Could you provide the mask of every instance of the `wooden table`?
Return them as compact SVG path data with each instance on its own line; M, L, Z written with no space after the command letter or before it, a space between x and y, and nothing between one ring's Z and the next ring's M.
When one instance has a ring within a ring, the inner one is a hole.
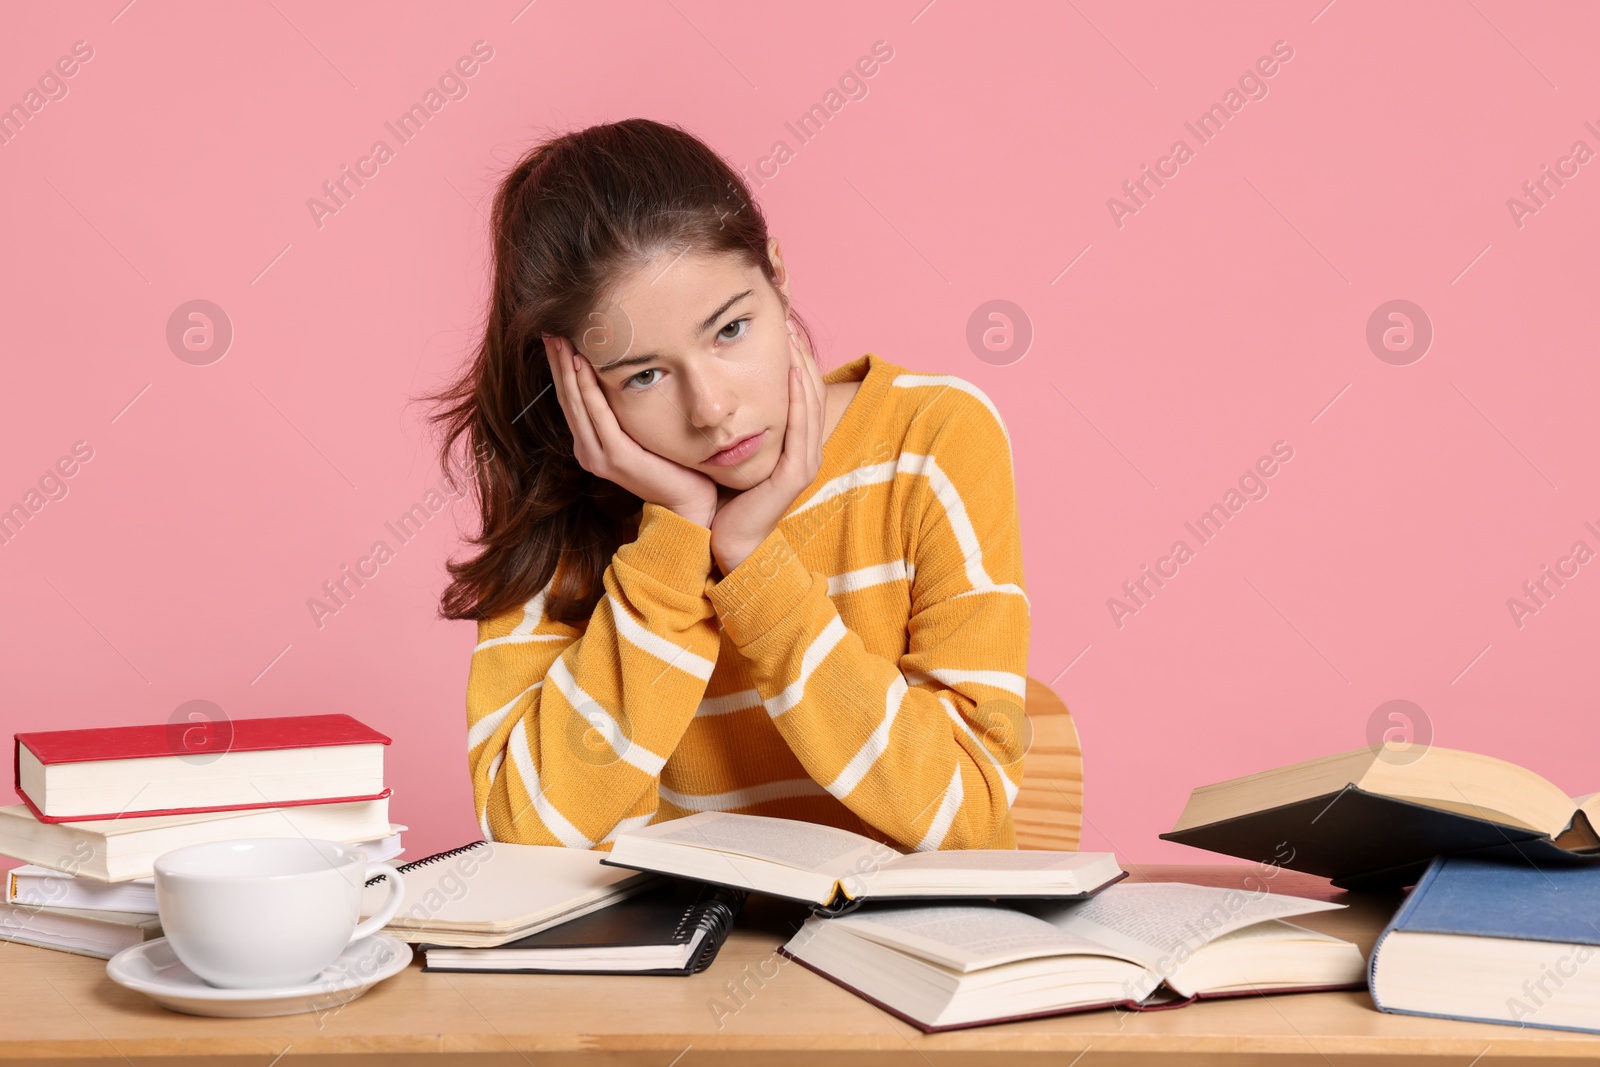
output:
M624 976L423 974L419 959L360 998L328 1011L261 1019L215 1019L178 1014L110 981L101 960L13 943L0 944L0 1060L56 1066L91 1064L281 1067L329 1062L332 1056L376 1065L455 1064L552 1067L574 1062L682 1067L695 1065L902 1064L912 1065L1023 1064L1056 1067L1167 1065L1315 1067L1419 1063L1453 1067L1600 1063L1600 1036L1380 1013L1364 991L1245 997L1142 1013L1112 1009L928 1035L774 953L804 917L805 910L773 898L754 896L711 969L694 976ZM1341 901L1351 907L1293 920L1356 942L1366 953L1402 895L1345 893L1310 875L1245 865L1131 867L1130 880L1185 881ZM742 977L746 993L729 995Z

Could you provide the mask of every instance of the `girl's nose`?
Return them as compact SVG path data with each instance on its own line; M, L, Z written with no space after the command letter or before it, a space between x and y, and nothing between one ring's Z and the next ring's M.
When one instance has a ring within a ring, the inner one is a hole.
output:
M698 429L714 428L726 422L729 414L737 405L723 381L714 374L702 371L690 373L690 392L688 416Z

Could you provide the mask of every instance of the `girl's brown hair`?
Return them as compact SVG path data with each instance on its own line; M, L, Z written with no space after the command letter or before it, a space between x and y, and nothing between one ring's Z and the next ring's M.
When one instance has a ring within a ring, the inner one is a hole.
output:
M636 117L555 136L529 149L498 185L492 208L492 281L486 323L469 368L444 390L423 397L440 406L428 419L443 428L440 461L452 489L461 490L453 457L463 442L475 460L468 468L482 523L471 559L446 562L453 579L440 598L441 618L482 620L520 606L550 583L560 564L561 583L550 587L543 610L553 620L576 624L589 617L604 590L602 576L617 548L634 535L630 521L644 503L639 497L583 469L574 458L572 436L554 390L541 334L577 337L623 278L669 252L734 253L774 282L766 221L740 174L701 141L676 126ZM802 318L790 309L812 352L816 351Z

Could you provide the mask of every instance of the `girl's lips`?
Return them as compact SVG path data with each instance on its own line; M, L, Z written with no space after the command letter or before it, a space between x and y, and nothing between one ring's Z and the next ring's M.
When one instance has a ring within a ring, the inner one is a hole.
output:
M756 452L763 442L766 431L762 430L741 442L729 448L710 457L707 462L716 465L728 466L742 462Z

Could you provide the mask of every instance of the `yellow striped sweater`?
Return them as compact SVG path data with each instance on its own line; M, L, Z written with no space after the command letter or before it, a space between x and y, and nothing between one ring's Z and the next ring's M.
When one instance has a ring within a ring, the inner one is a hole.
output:
M1030 628L1009 435L996 409L981 389L956 376L912 373L869 353L824 375L825 382L861 381L823 447L819 474L759 547L720 581L713 574L709 530L651 502L642 505L636 539L619 547L603 576L605 592L582 627L552 621L543 615L544 591L513 611L480 620L467 683L468 758L479 825L487 839L608 850L618 833L705 810L737 811L840 826L903 850L1017 847L1010 809L1022 777L1022 718Z

